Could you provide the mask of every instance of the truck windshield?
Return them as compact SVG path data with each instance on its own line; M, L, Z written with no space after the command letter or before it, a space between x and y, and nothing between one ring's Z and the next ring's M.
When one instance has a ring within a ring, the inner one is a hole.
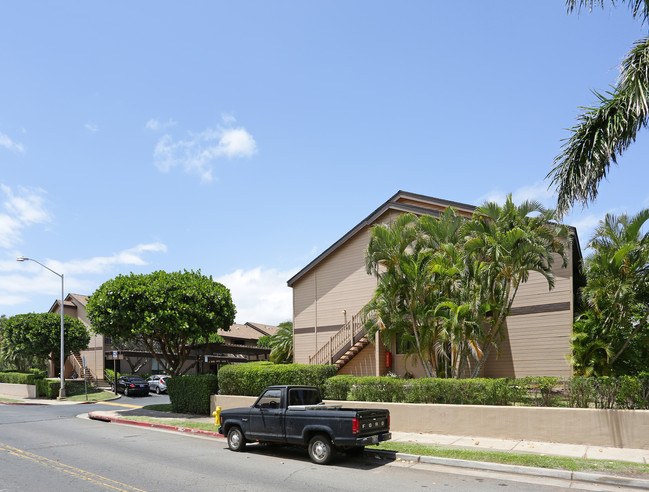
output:
M293 406L296 405L315 405L321 402L318 391L312 389L294 388L289 390L289 405Z

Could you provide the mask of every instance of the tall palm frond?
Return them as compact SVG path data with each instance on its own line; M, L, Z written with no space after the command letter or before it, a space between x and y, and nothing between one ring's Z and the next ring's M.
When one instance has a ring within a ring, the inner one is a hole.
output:
M564 213L576 202L586 205L597 197L599 182L608 174L611 163L617 163L617 159L635 140L639 130L648 126L649 122L649 38L643 38L635 42L622 64L619 78L613 89L604 94L595 92L597 100L596 106L581 108L583 112L578 118L578 124L571 129L572 135L566 140L561 152L555 159L553 168L546 178L552 178L550 186L555 186L558 194L558 211ZM628 3L635 18L640 18L643 24L649 23L649 0L621 0L621 3ZM568 12L606 4L605 0L567 0Z

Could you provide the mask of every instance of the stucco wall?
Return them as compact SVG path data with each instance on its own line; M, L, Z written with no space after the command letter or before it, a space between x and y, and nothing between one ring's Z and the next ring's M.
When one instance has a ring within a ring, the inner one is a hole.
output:
M649 410L607 410L562 408L415 404L360 402L346 402L327 400L327 403L342 403L345 407L368 408L388 408L391 415L391 430L397 432L415 432L489 438L520 439L537 441L598 446L649 449ZM256 398L224 395L212 395L211 412L218 406L225 409L252 405Z
M0 383L0 394L7 396L12 396L22 398L36 398L36 385L20 384Z

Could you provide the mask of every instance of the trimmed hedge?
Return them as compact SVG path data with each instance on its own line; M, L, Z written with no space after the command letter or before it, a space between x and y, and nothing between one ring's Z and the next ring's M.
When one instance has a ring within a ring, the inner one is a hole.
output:
M220 369L218 375L219 387L222 394L249 396L258 396L267 386L276 385L306 385L319 387L322 393L326 381L335 375L337 368L332 365L282 364L275 365L269 362L255 362L251 363L224 366Z
M36 382L36 388L37 396L46 398L50 399L54 399L59 396L60 384L60 379L55 380L51 379L37 379ZM66 389L69 383L66 380Z
M392 402L450 404L493 405L511 405L520 399L524 390L512 384L510 379L465 379L461 380L433 378L411 379L404 380L391 377L356 377L343 375L330 378L325 385L324 394L326 399L341 400Z
M649 409L649 371L638 376L604 377L574 377L565 379L553 377L531 377L519 379L449 379L437 378L403 379L395 377L359 377L348 375L335 376L335 367L293 364L275 365L266 361L246 364L225 366L218 372L219 384L222 394L253 396L259 395L265 387L277 384L307 385L318 386L325 399L336 400L445 404L551 406L583 408Z
M33 373L4 372L3 372L0 372L0 383L17 384L28 384L33 385L37 383L35 382L40 376Z
M644 373L639 376L623 376L618 378L604 377L576 377L564 379L552 377L532 377L520 379L491 379L483 378L458 380L437 378L401 379L390 377L358 377L343 375L330 378L325 384L323 394L325 399L388 402L487 405L565 406L580 408L592 407L606 409L649 409L649 373Z
M218 381L217 376L210 374L202 375L189 375L173 377L167 380L167 387L173 412L182 413L189 413L205 415L209 415L210 411L210 396L218 392Z

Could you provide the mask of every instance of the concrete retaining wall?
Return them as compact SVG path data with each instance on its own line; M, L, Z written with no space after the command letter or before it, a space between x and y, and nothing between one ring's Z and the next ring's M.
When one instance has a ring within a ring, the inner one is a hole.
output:
M649 410L612 410L534 407L451 405L359 402L344 402L327 400L327 403L342 403L345 407L366 408L388 408L391 415L391 430L399 432L415 432L489 438L517 439L610 447L649 449ZM223 409L250 406L255 402L255 397L212 395L211 412L217 405Z
M11 397L12 396L20 398L36 398L36 385L20 384L0 383L0 394Z

